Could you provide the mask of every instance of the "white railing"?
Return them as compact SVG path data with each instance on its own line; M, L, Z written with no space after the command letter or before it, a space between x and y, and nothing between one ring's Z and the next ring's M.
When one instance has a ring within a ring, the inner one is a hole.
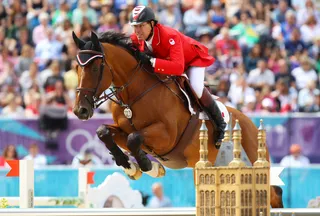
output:
M147 216L195 216L195 208L172 208L150 209L145 208L143 209L123 209L107 208L102 209L8 209L0 210L0 216L50 216L99 216ZM306 216L310 215L311 216L320 215L320 209L272 209L270 216Z
M0 200L4 198L9 206L18 206L21 208L32 208L35 206L53 206L62 205L62 204L66 205L65 202L70 203L71 206L76 204L80 206L76 206L78 207L88 208L90 204L88 198L88 186L87 182L88 168L82 167L78 168L79 173L78 176L78 197L69 197L71 198L66 197L60 198L62 197L34 197L34 165L33 160L19 160L19 180L20 184L19 193L19 197L0 197Z

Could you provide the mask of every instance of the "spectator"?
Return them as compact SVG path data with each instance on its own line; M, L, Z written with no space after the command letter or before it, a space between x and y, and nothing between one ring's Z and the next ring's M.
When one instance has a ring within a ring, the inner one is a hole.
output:
M152 186L152 191L153 195L150 199L148 205L148 207L153 208L159 208L168 207L172 207L172 205L170 199L164 195L163 187L161 183L154 183Z
M300 60L300 64L302 65L296 68L292 71L292 74L295 78L297 83L297 87L299 90L306 87L308 82L311 81L317 81L318 79L318 77L315 71L312 67L311 59L308 57L302 57Z
M40 25L37 25L34 29L32 35L33 33L32 39L33 37L33 43L36 45L40 43L43 40L47 39L48 37L47 33L48 29L51 29L51 26L49 24L49 15L45 12L44 12L39 15Z
M92 150L88 149L83 152L84 153L79 153L79 154L75 156L72 162L72 166L74 167L87 166L92 166L103 165L103 163L94 155Z
M268 69L267 70L267 65L265 60L260 60L259 59L257 68L249 72L248 81L249 85L253 87L262 87L265 85L273 86L275 82L275 77L273 73L273 72Z
M19 106L18 101L19 99L15 97L16 96L12 93L11 93L7 95L5 99L5 103L7 104L2 110L1 115L7 117L11 118L15 118L24 117L24 111L23 107Z
M316 84L315 81L311 80L309 80L305 88L301 89L299 92L298 99L299 111L305 112L309 112L311 110L315 103L316 98L315 97L320 94L320 90L316 88Z
M34 166L35 168L39 168L47 165L47 160L46 156L42 154L39 152L39 148L37 144L33 143L29 148L29 154L22 159L27 160L33 160L34 162Z
M204 2L201 0L197 0L195 1L194 1L192 9L187 10L184 15L183 19L183 23L186 27L185 31L188 36L195 38L195 31L196 33L198 27L204 26L208 24L208 19L207 14L204 8Z
M39 67L43 67L49 60L53 60L60 59L62 58L62 54L63 44L55 38L54 33L52 29L47 29L46 34L47 38L42 41L36 45L35 54L35 56L39 62Z
M75 26L81 26L83 23L83 18L86 17L87 17L89 22L92 26L96 26L98 23L98 19L96 11L89 7L88 2L88 0L79 0L78 3L78 8L77 8L73 11L72 20L72 24Z
M6 162L6 160L18 160L19 158L18 159L18 154L15 146L13 145L9 145L5 147L3 151L2 156L0 156L0 167L10 168L9 167L9 166Z
M166 0L165 3L166 9L162 10L159 15L159 22L163 24L164 25L169 26L178 30L180 30L182 26L182 17L181 13L179 9L176 5L176 0Z
M285 156L280 162L280 166L287 167L304 167L309 166L310 162L308 158L302 155L302 150L300 145L298 144L292 144L290 148L290 155Z

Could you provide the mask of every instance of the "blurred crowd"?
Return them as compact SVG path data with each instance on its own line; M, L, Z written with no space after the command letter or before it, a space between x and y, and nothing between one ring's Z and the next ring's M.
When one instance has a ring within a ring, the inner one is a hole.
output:
M319 72L320 68L320 14L316 7L315 0L242 0L237 1L223 0L83 0L0 0L0 114L9 117L37 117L41 112L41 106L63 106L71 113L75 97L75 89L78 83L75 68L76 63L75 58L77 50L72 39L72 30L80 37L90 36L90 31L102 32L111 30L131 34L133 29L128 23L130 12L137 5L148 5L153 8L160 23L174 28L198 40L207 46L211 55L216 58L214 64L207 68L205 82L221 101L246 113L295 112L320 112ZM109 112L108 105L101 107L97 112L104 113Z

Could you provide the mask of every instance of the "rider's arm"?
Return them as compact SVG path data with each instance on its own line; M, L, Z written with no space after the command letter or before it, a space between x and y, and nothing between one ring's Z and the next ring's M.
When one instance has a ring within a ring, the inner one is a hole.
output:
M168 43L169 49L169 59L162 59L156 58L154 59L154 63L151 61L154 67L154 72L162 74L175 75L182 75L184 72L184 68L185 64L184 59L183 46L181 40L179 36L172 36L167 43Z

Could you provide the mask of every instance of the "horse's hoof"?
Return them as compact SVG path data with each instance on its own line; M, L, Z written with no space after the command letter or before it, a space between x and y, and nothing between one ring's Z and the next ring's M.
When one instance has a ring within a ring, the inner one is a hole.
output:
M215 148L219 150L221 146L222 142L223 141L218 141L214 144L215 146Z
M166 171L163 165L161 164L159 164L158 176L157 177L159 178L165 176L166 172Z
M142 174L142 172L139 167L138 164L134 163L131 163L131 169L133 165L134 166L135 172L133 174L130 172L126 171L126 169L124 170L128 177L133 180L137 180L141 178Z

